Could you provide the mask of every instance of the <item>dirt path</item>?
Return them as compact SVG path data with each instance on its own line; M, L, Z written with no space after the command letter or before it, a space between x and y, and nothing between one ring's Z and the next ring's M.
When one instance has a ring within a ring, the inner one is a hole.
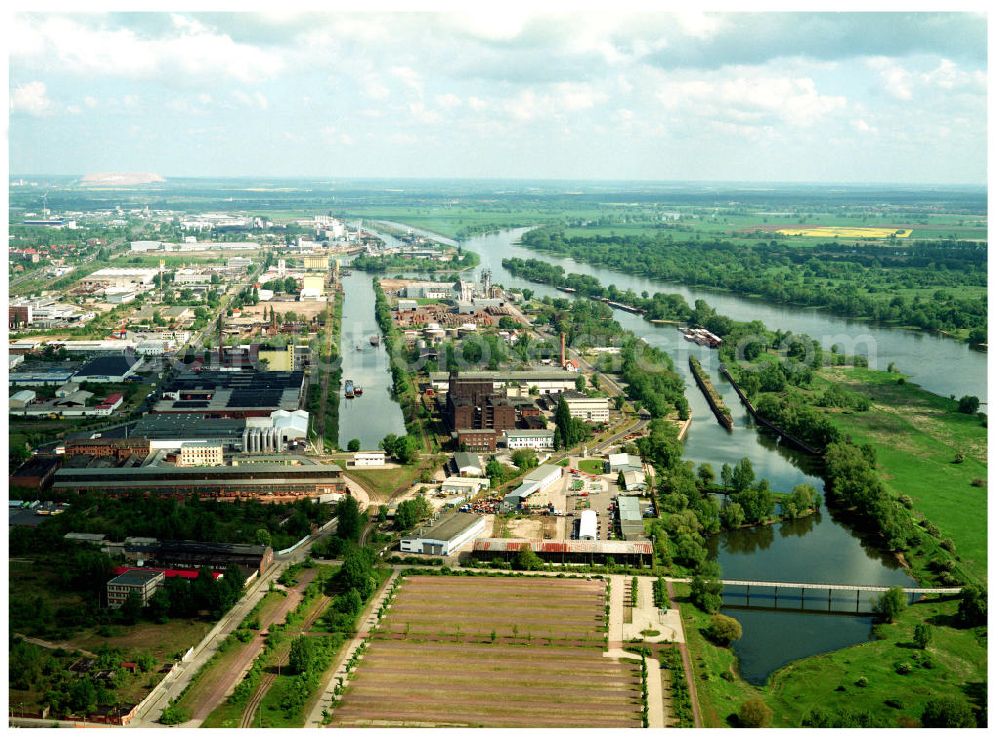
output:
M244 676L255 659L263 648L265 639L259 630L252 640L242 648L230 664L229 668L221 673L216 681L207 688L199 695L191 714L192 720L198 727L220 703L225 699ZM297 586L286 591L286 596L282 601L261 612L260 624L264 629L280 618L285 616L297 606L302 597L302 590Z
M90 651L65 643L50 642L45 640L16 633L15 636L22 639L26 642L52 650L61 649L72 652L78 652L82 655L91 658L95 658L98 656Z
M655 657L646 657L645 661L647 672L648 706L648 727L653 728L663 728L665 724L665 718L663 688L663 682L659 660Z
M265 672L259 686L247 704L243 712L240 723L241 728L251 727L260 704L276 680L282 668L288 665L291 647L290 643L275 658L277 672ZM308 631L312 626L323 614L333 598L324 595L311 610L299 628L300 633Z
M687 642L677 644L681 655L684 668L686 681L688 685L689 693L691 699L693 722L695 728L700 728L703 726L700 708L694 676L693 665L691 660ZM674 592L673 582L668 581L667 584L668 593L672 609L680 611Z

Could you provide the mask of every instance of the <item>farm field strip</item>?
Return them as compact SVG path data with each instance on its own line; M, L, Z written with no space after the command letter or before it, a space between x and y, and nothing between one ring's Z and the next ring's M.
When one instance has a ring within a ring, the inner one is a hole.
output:
M638 664L605 657L604 611L605 589L603 581L569 583L553 579L415 577L406 578L391 608L333 710L333 726L450 726L603 727L640 726L641 696Z

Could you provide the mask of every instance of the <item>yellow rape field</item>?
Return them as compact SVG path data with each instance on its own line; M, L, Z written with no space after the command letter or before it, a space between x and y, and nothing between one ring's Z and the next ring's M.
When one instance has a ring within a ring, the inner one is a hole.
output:
M829 238L885 239L894 235L904 238L909 237L912 233L912 229L900 229L873 227L805 227L800 229L792 228L786 228L775 230L780 234L788 236L795 236Z

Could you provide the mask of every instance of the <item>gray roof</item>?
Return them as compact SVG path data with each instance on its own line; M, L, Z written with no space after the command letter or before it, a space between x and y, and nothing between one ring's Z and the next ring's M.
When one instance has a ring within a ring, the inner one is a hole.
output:
M569 372L558 369L550 370L530 370L526 371L518 370L490 371L458 372L458 378L461 380L478 379L495 381L538 380L575 380L579 374L575 372ZM431 371L430 376L431 381L448 381L450 371Z
M457 468L460 469L468 467L474 467L482 469L483 465L480 457L474 453L460 452L455 454L454 455L454 460Z
M452 512L425 529L421 530L415 537L427 540L433 540L448 541L462 533L478 521L484 519L482 515L474 513Z
M535 469L524 477L524 482L535 482L540 481L556 472L562 473L562 467L552 464L544 464Z
M108 585L120 585L141 587L153 581L162 576L162 572L153 572L138 570L130 570L109 580Z
M204 438L241 436L246 427L246 420L241 418L213 418L195 414L171 414L148 415L139 420L132 429L132 435L147 438L170 437L193 437Z

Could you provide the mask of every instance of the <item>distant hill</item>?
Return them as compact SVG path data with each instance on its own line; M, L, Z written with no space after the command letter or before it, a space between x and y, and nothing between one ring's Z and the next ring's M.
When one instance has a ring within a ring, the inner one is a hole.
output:
M85 185L104 186L132 186L153 183L166 182L163 177L154 173L93 173L85 175L80 182Z

